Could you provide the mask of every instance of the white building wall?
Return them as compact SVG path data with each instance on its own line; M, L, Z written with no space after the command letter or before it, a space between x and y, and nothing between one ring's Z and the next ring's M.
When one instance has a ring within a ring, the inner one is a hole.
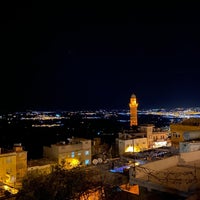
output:
M141 151L148 149L148 145L147 138L138 138L133 140L134 146L135 151L137 148L140 152Z
M82 144L80 143L78 144L74 144L60 145L51 145L55 147L52 148L58 149L58 154L60 154L73 151L81 150L82 148Z
M173 157L166 158L162 160L154 161L148 163L141 166L141 167L153 170L160 171L177 165L179 161L179 156L171 156ZM140 166L139 166L135 168L136 170L136 178L139 178L144 176L145 175L144 171L140 169Z
M133 146L133 140L131 139L126 139L128 140L123 139L119 139L119 155L121 155L125 153L127 148L130 146Z
M119 139L119 155L122 155L125 151L125 144L124 140Z
M199 151L200 149L200 142L194 142L196 143L190 142L181 142L180 141L179 146L180 153L185 152Z
M135 169L131 168L129 173L130 183L135 179L133 178L141 178L145 176L147 174L145 173L148 169L151 170L159 171L163 170L176 166L179 164L181 164L195 161L199 160L200 156L200 151L195 151L191 152L181 153L178 155L169 157L161 160L149 162L149 163L140 166L136 166ZM142 169L146 168L145 169L145 170Z
M80 141L82 144L82 149L90 149L91 147L91 140L83 140L85 141Z
M56 159L59 164L61 164L62 160L64 160L68 158L75 158L82 162L83 163L85 163L85 160L89 160L89 164L91 164L91 140L77 140L69 144L52 144L51 147L43 147L43 153L44 157L46 157ZM72 157L72 153L73 153L73 157Z
M53 159L57 159L58 157L58 149L55 148L51 146L52 147L44 146L43 149L43 157L52 158Z

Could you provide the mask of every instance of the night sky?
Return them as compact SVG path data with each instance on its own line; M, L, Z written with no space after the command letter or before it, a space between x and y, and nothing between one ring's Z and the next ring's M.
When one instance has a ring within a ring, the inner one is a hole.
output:
M198 7L183 8L176 5L157 9L148 5L144 7L124 6L116 8L112 7L101 9L97 6L92 8L86 6L48 5L27 7L14 5L1 12L1 62L1 82L0 111L46 110L112 109L128 109L129 99L132 93L136 94L139 104L139 109L156 108L167 108L200 106L200 20Z

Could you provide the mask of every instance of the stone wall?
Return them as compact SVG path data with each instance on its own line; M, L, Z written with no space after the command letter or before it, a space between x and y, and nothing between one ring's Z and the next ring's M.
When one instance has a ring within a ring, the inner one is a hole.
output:
M179 161L179 156L171 156L173 157L166 158L161 160L149 162L149 163L142 165L138 167L136 167L136 178L139 178L144 176L145 175L144 171L140 169L140 167L145 168L152 170L160 171L174 166L177 166Z

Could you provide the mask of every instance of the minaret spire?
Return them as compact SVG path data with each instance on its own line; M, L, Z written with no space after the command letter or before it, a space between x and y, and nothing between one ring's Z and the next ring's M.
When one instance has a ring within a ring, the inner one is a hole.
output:
M137 109L138 105L136 97L137 96L133 93L131 96L129 105L130 111L130 126L136 125L135 126L139 125L138 124L137 115Z

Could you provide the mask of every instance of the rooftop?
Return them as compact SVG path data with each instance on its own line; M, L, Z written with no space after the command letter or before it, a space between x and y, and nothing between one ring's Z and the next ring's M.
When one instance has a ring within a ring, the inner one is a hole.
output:
M200 161L199 154L200 156L200 151L195 151L197 152L192 152L182 153L178 155L166 158L166 159L155 161L142 165L136 167L135 176L132 180L132 184L137 184L143 187L145 187L151 190L151 189L163 192L166 192L175 194L179 194L180 196L187 197L196 193L200 188Z
M40 166L44 165L53 164L57 164L55 162L49 159L45 158L43 158L39 159L29 160L27 163L28 167Z

